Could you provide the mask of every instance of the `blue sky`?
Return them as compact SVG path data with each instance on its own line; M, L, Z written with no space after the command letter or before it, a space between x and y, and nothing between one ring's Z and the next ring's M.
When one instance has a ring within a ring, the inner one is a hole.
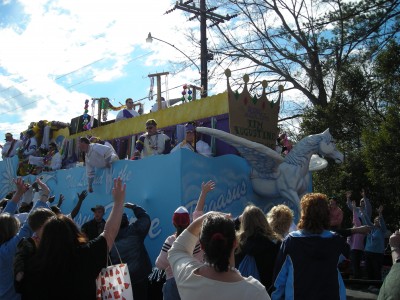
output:
M8 131L18 136L20 132L26 130L29 124L41 120L53 120L67 122L83 113L85 99L100 97L108 97L114 106L124 102L126 98L141 99L147 97L150 84L149 74L160 72L171 72L167 79L169 89L188 83L200 84L198 71L194 66L176 74L180 65L172 63L186 60L174 47L155 41L151 44L146 43L146 38L149 33L174 45L200 63L193 54L193 49L183 37L183 33L191 29L198 30L199 24L196 20L189 22L183 12L178 10L164 16L164 12L172 7L175 1L148 0L143 2L123 0L106 1L48 0L0 0L0 139ZM181 96L182 87L169 91L169 98L177 98ZM145 113L150 109L154 101L143 100ZM225 90L225 80L221 87L209 92L215 94ZM114 119L115 113L109 112L109 119ZM164 79L162 90L166 88Z

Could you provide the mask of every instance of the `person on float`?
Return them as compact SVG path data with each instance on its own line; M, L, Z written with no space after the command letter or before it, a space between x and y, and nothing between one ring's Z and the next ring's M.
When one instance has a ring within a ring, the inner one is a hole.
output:
M2 159L9 158L15 156L16 152L18 148L22 147L23 143L21 140L18 140L14 139L12 134L10 133L6 133L5 136L5 141L6 141L4 145L0 145L0 147L2 150Z
M207 157L211 157L212 155L210 146L205 142L197 138L197 134L193 123L187 123L185 126L185 139L180 143L175 146L171 151L171 153L176 151L179 149L188 149L194 152L196 152L202 155Z
M79 148L85 155L85 162L86 170L88 181L88 190L91 194L93 191L93 185L95 172L95 168L110 168L113 162L119 160L119 159L113 148L108 147L108 146L95 143L90 143L89 139L85 137L81 137L79 143Z
M171 142L170 138L166 135L157 130L157 123L154 119L150 119L146 121L146 128L147 132L140 136L136 143L136 150L134 153L133 159L138 159L139 157L143 158L155 155L168 154L171 150Z
M34 155L37 149L37 142L34 131L31 129L26 132L26 139L23 145L22 152L24 158L28 158L30 155Z
M127 98L125 102L127 108L120 111L118 113L116 117L115 122L117 122L126 119L139 116L139 113L133 109L134 106L132 98Z

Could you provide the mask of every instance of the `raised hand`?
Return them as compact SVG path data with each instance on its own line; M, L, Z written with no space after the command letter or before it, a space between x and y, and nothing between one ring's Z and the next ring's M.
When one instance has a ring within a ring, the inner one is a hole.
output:
M201 188L203 193L207 193L214 189L216 185L214 181L211 180L205 183L203 181Z
M16 192L20 194L22 194L26 192L29 188L30 186L29 184L25 184L22 178L13 179L16 186Z
M114 180L114 188L112 189L112 193L114 200L114 202L119 203L123 203L125 199L126 184L123 183L121 178L119 177L115 179Z
M85 190L84 190L80 193L81 194L77 193L78 201L82 201L81 202L87 197L88 192Z

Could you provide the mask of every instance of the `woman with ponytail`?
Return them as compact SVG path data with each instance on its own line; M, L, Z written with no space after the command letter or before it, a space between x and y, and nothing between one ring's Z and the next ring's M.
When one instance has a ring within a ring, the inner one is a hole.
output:
M195 220L190 224L174 242L168 254L168 259L171 265L179 291L182 300L205 300L219 299L223 300L242 299L256 300L261 299L270 299L270 298L263 285L257 280L250 276L246 278L242 276L235 268L235 262L234 253L237 246L234 223L231 219L230 215L216 212L210 212ZM192 256L193 250L200 236L200 246L204 252L204 263L198 261Z

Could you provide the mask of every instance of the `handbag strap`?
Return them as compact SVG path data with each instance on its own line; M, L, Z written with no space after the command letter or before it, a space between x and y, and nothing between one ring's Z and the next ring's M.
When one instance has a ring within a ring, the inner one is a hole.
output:
M109 252L107 255L107 267L112 265L112 261ZM121 264L123 263L119 252L117 247L116 246L115 242L114 244L113 242L113 247L115 247L117 254Z

